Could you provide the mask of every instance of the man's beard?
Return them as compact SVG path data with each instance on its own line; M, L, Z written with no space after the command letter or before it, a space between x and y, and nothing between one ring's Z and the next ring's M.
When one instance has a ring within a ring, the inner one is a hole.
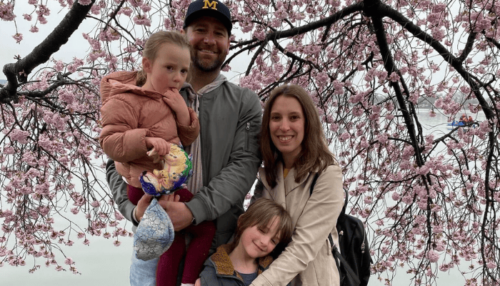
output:
M207 64L202 62L197 55L196 52L195 52L193 56L193 63L195 66L195 67L204 72L212 72L219 69L222 65L223 64L223 60L222 60L218 57L214 60L211 62Z

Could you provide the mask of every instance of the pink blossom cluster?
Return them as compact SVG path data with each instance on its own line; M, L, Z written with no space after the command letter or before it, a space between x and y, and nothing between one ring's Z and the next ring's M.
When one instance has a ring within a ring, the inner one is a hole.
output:
M17 34L13 35L13 37L16 41L16 43L20 43L23 39L23 35L20 33L15 33Z
M133 18L134 23L138 25L150 26L151 24L151 20L144 15L139 14Z
M29 132L18 129L14 129L8 134L10 138L10 139L14 141L18 141L21 144L26 144L28 141Z
M0 19L1 19L5 21L13 21L16 16L13 11L14 7L13 3L7 3L1 2L0 5Z
M99 40L104 42L107 41L111 41L118 40L120 39L120 35L116 29L112 28L108 28L107 30L103 31L99 34Z

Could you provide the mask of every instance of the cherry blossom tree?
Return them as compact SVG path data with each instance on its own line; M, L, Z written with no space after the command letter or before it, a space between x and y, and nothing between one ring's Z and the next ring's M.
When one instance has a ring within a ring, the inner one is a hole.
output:
M229 71L237 60L248 59L239 84L254 90L265 101L270 90L283 83L297 83L308 89L317 105L330 143L344 171L345 188L349 190L350 198L348 210L366 222L374 263L372 269L373 277L389 285L398 271L407 271L416 285L436 284L438 273L457 269L463 274L465 285L500 285L500 219L497 215L500 204L500 121L500 3L495 0L340 1L336 0L228 0L235 26L230 53L223 70ZM56 29L28 55L2 67L8 84L0 87L0 105L3 133L0 139L0 219L2 226L0 237L0 263L25 266L28 257L35 257L31 270L36 270L41 260L63 270L53 253L72 245L74 238L88 244L89 236L104 236L119 244L119 237L130 234L117 222L123 218L117 213L106 185L99 178L105 159L96 139L99 133L99 82L103 75L113 71L139 69L142 46L150 34L161 29L181 29L189 0L171 0L159 1L137 0L89 1L58 0L67 14ZM416 107L423 102L430 104L432 117L438 112L452 119L466 110L470 114L483 114L485 120L466 127L456 127L444 134L426 134ZM33 12L17 11L13 0L0 0L0 19L4 21L34 21L31 31L13 31L13 39L21 43L29 33L36 33L50 12L44 1L28 0ZM82 36L88 41L90 52L66 63L50 57L64 44L82 21L92 22L94 28ZM89 220L86 226L74 225L72 217L73 213ZM56 227L55 220L66 222L64 227ZM77 272L70 259L69 269Z

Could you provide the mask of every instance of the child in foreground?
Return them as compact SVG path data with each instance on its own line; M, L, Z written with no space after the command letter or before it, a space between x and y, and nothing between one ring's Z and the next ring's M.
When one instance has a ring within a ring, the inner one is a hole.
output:
M186 38L178 32L161 31L151 35L144 46L142 63L143 72L116 72L104 77L101 83L101 95L102 99L101 118L103 128L100 135L99 141L105 153L115 162L118 173L127 180L127 197L135 206L144 194L139 178L146 171L160 170L163 166L160 160L169 154L172 144L180 146L189 146L199 135L199 123L196 113L187 106L179 91L186 81L191 62L190 45ZM177 277L177 268L172 266L178 266L185 251L184 240L183 232L175 235L174 243L177 247L171 247L160 257L145 261L137 259L134 252L130 274L131 285L175 285ZM196 280L209 251L215 231L214 222L205 222L185 229L194 235L187 253L182 282L192 286ZM187 202L194 196L186 189L179 189L174 195L179 196L181 201ZM137 217L134 209L133 218L139 222L142 217ZM157 154L156 158L147 155L147 151ZM165 226L168 222L162 221Z
M291 238L293 229L290 216L286 210L280 205L269 199L261 198L250 205L247 211L239 217L233 242L222 246L218 247L216 252L204 263L205 267L195 285L199 286L222 285L229 286L233 285L238 286L248 286L257 276L267 269L273 260L273 254L282 249L287 245Z

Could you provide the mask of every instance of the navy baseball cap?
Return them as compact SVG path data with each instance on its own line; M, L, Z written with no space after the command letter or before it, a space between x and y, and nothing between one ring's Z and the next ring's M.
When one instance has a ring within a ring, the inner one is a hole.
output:
M232 25L230 12L228 7L221 2L217 0L196 0L189 5L184 22L184 30L196 19L204 16L208 16L213 17L220 21L226 28L228 32L228 35L231 35Z

